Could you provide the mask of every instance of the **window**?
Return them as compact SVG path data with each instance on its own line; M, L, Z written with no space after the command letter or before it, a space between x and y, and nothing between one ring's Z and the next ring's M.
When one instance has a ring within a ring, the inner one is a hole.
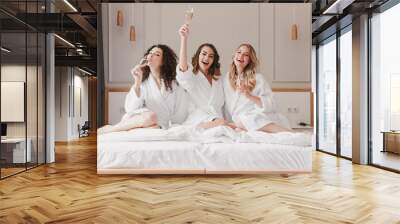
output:
M390 124L390 130L400 130L400 73L396 74L390 74Z
M341 142L340 150L340 154L345 157L352 158L352 34L351 25L345 29L340 37L340 144Z
M371 19L371 80L370 116L371 124L370 129L372 144L370 159L372 164L396 170L400 170L400 155L392 152L385 151L383 137L383 132L395 130L400 130L400 65L399 61L400 43L400 30L398 24L400 20L400 4L399 4L379 14L375 14Z
M317 88L318 94L318 142L317 148L320 150L336 154L336 84L336 36L333 36L324 43L319 45L318 52L318 84Z

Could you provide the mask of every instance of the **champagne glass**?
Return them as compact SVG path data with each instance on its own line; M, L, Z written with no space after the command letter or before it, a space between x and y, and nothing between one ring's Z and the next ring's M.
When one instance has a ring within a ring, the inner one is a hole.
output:
M191 7L190 9L186 10L185 15L185 24L189 25L191 22L193 17L194 11L195 10Z
M146 57L146 56L142 58L139 63L141 65L147 65L148 61Z
M142 58L141 59L139 63L140 66L141 64L143 66L141 69L143 73L145 70L145 68L143 67L147 66L148 66L148 62L147 55L146 55Z
M237 88L240 88L242 84L243 86L244 82L244 78L243 74L239 74L241 75L238 75L238 77L236 81Z

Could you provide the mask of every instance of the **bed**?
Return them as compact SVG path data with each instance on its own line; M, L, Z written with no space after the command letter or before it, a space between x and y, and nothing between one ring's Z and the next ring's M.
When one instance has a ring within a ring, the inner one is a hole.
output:
M311 136L303 133L289 133L271 134L255 132L238 133L226 127L219 127L209 130L198 130L188 127L179 126L168 130L154 129L139 129L123 132L105 134L98 137L97 156L97 174L252 174L275 173L283 174L294 173L307 173L312 171L312 157Z

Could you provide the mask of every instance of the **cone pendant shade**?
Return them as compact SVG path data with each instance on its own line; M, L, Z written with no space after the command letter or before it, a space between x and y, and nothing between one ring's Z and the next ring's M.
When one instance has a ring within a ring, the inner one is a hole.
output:
M291 40L297 40L298 38L298 31L297 24L292 24L291 31Z
M120 10L118 10L117 13L117 26L123 26L123 12Z
M135 26L131 25L130 28L130 41L136 41L136 37Z

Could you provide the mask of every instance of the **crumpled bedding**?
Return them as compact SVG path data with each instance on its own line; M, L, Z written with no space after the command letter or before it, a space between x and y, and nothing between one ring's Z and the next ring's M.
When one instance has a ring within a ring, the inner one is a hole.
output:
M303 133L283 132L274 134L256 131L246 132L238 132L228 127L223 126L207 129L202 129L179 125L166 130L162 129L141 128L128 131L103 134L98 136L97 158L97 167L99 171L124 169L141 170L198 170L239 172L265 171L272 172L280 171L287 172L312 172L312 135Z
M186 141L202 143L263 143L270 144L291 145L308 147L312 145L312 135L307 133L293 132L267 133L259 131L251 131L247 132L243 131L238 132L226 126L220 126L208 129L203 129L192 126L179 125L168 129L140 128L127 131L104 134L98 136L98 142L129 142L164 141Z

